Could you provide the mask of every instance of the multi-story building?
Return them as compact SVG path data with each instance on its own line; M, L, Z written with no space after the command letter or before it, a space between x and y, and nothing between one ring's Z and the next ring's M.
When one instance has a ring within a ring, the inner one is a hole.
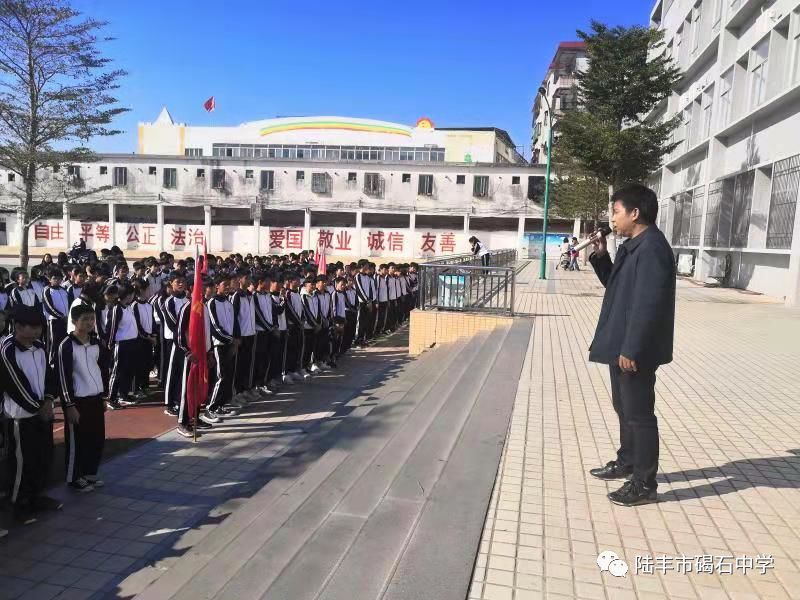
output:
M543 167L526 163L505 131L495 128L436 128L429 119L420 119L414 127L381 121L335 117L284 118L245 123L236 127L194 127L174 122L165 108L155 122L139 124L138 154L101 154L96 161L41 174L69 190L83 190L86 196L64 205L62 218L44 219L32 227L31 245L60 249L84 239L90 247L117 245L130 251L193 250L196 243L206 241L211 252L283 253L323 245L330 254L340 257L378 256L425 257L469 251L468 237L475 234L493 248L537 248L540 240L544 176ZM19 239L19 227L12 213L1 215L10 247ZM11 173L0 171L6 194L21 183ZM573 222L556 222L554 231L573 232Z
M547 148L550 126L550 117L549 110L553 110L552 121L554 125L564 111L575 109L578 105L577 83L576 74L589 68L585 43L581 41L566 41L560 43L540 87L546 90L547 105L537 92L532 109L533 119L531 136L532 158L531 162L535 164L546 162Z
M673 93L649 117L663 120L680 113L683 123L673 136L678 145L649 182L660 196L660 224L675 248L680 270L703 282L712 277L732 286L786 298L791 305L800 302L800 219L796 210L800 178L800 2L794 0L658 0L651 12L651 25L665 32L665 51L675 59L683 74Z

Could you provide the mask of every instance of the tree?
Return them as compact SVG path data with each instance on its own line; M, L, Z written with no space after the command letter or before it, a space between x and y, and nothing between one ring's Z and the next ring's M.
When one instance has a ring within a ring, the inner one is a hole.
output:
M70 178L64 172L70 164L95 160L93 153L83 145L92 137L114 135L121 132L108 127L114 118L129 109L117 107L117 100L112 94L125 72L111 67L111 60L102 56L98 44L111 39L98 37L98 33L107 23L85 18L63 0L0 0L0 166L16 174L21 180L18 185L7 187L2 203L2 207L16 211L21 230L20 261L27 268L29 228L39 219L61 213L64 204L97 191L82 189L79 179Z
M629 182L644 182L650 174L661 166L663 157L678 145L670 141L672 132L680 123L679 115L661 121L653 116L654 109L671 94L681 75L671 58L664 53L663 31L638 26L611 28L593 20L590 32L577 31L579 38L585 42L589 66L587 70L577 74L579 98L583 110L567 112L558 122L558 144L565 155L572 157L582 171L597 178L607 186L610 195L614 188Z
M588 223L593 223L595 229L600 221L604 220L607 216L608 202L608 186L591 174L583 173L577 170L573 170L567 173L558 171L552 185L552 207L555 214L562 218L571 219L580 219Z

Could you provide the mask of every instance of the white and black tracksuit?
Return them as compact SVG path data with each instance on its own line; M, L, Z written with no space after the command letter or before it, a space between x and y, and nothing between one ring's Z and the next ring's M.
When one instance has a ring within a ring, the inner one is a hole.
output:
M305 320L301 295L299 292L288 291L285 300L285 312L287 320L287 346L284 372L297 372L301 370L303 361L305 343L304 324Z
M276 341L273 332L277 326L275 321L274 306L271 295L267 292L258 292L253 295L253 306L255 314L256 341L254 371L254 385L263 386L267 384L270 367L273 354L272 348Z
M211 393L208 410L213 412L230 403L234 392L234 381L236 365L235 349L233 345L235 322L236 321L232 304L226 296L216 295L208 301L211 330L211 334L216 362L216 380Z
M304 289L302 289L300 295L303 310L304 324L304 343L302 359L302 368L309 370L314 359L315 359L317 334L321 331L321 318L318 299L313 293L309 293Z
M157 368L158 373L159 387L164 386L166 381L166 375L168 367L169 354L166 348L166 342L164 334L166 327L164 323L164 302L166 298L159 293L150 298L149 302L153 308L154 314L154 331L158 338L154 353L154 362Z
M66 482L71 483L85 476L96 476L102 456L105 439L105 429L103 397L107 392L107 351L96 336L91 336L88 344L83 343L73 334L69 334L58 347L56 376L59 382L62 408L65 412L68 407L74 406L79 414L79 423L72 424L65 420L65 446Z
M27 505L36 497L44 493L47 484L53 457L53 423L40 419L38 412L44 401L45 396L54 396L57 392L52 370L48 364L44 345L37 341L29 348L25 348L12 337L7 337L0 346L0 382L2 386L3 414L11 420L8 463L10 478L10 499L12 504L19 506Z
M163 351L167 353L163 361L166 371L166 380L164 381L165 391L165 404L177 409L177 405L170 405L170 398L174 397L168 391L174 384L171 379L169 366L172 365L175 333L177 329L179 312L183 306L189 302L188 295L184 292L179 295L174 294L167 297L163 303L162 318L162 330L164 341Z
M271 333L270 350L270 362L267 375L267 381L280 380L285 371L285 363L288 339L287 332L287 321L285 303L278 293L268 295L271 301L275 325Z
M369 338L374 328L375 318L373 307L377 299L377 292L374 279L369 274L358 273L355 277L355 286L358 302L358 306L356 324L356 342L364 342Z
M235 319L234 337L239 337L241 341L236 356L235 392L241 393L251 389L253 385L256 344L256 321L253 294L246 290L238 290L232 297Z
M33 307L37 307L41 305L41 301L32 284L29 283L26 287L22 288L15 285L12 289L9 296L10 302L12 306L20 305L24 305Z
M348 288L345 292L346 312L345 319L346 317L345 329L343 337L343 344L342 351L345 352L351 348L356 334L356 325L358 310L358 299L356 290L353 288Z
M332 352L332 318L331 314L332 310L332 299L330 294L326 291L321 292L317 291L314 294L317 300L319 311L320 325L320 329L317 334L314 358L314 362L329 362Z
M152 305L148 302L138 299L133 302L132 307L133 314L136 322L138 335L137 342L139 352L139 356L137 364L137 369L134 376L135 382L135 389L144 392L149 388L149 384L150 372L153 366L154 345L152 340L154 335L154 310Z
M138 351L138 331L132 307L119 304L109 308L107 315L108 322L107 333L108 347L113 353L113 357L109 385L109 397L111 401L127 397L131 390L134 377L137 371L139 362Z
M347 325L347 301L346 292L341 292L334 290L331 296L331 309L330 313L333 326L331 330L331 360L334 361L344 352L344 344Z
M387 275L376 275L375 280L377 295L377 304L372 332L373 336L384 332L387 325L387 317L389 310L389 293L390 277Z
M480 258L483 266L489 266L490 262L490 251L482 242L478 241L472 245L472 251L473 255L481 257Z
M51 366L55 366L56 353L61 342L67 334L67 324L70 305L67 291L60 287L56 288L49 286L43 290L43 309L47 326L47 345L48 361Z

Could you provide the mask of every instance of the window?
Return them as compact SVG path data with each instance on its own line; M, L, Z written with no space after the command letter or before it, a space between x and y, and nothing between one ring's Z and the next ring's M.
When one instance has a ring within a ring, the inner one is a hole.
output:
M520 185L520 176L512 176L512 185Z
M714 93L714 86L710 85L704 92L702 98L702 113L703 117L702 128L702 139L708 138L711 132L712 118L712 108Z
M712 0L714 4L713 20L712 25L714 27L718 26L721 20L722 12L722 0Z
M15 181L15 173L9 172L7 176L8 181L11 182Z
M486 198L489 194L489 176L474 176L473 181L473 197Z
M357 173L355 172L348 172L348 174L347 179L348 183L353 183L357 182Z
M719 99L720 103L719 112L719 126L722 127L726 126L729 122L731 116L733 77L734 72L731 68L727 73L723 74L720 81L720 94Z
M433 195L433 175L424 175L420 174L418 180L418 195L422 195L429 196Z
M163 172L163 188L173 189L177 187L177 168L164 168L162 172Z
M691 15L692 23L691 25L692 29L692 53L694 54L699 48L701 40L701 29L702 7L702 1L693 8Z
M364 194L374 197L383 197L384 182L379 173L364 173Z
M196 172L196 177L199 178L205 178L205 169L199 168Z
M312 173L312 192L320 194L329 194L331 191L331 179L328 173Z
M795 33L792 44L793 64L793 70L792 83L796 83L800 82L800 12L797 11L795 21Z
M747 247L748 243L750 219L754 184L755 170L752 170L736 176L733 206L731 244L732 247Z
M212 169L212 188L220 190L225 188L226 178L226 173L224 169Z
M411 174L407 173L403 173L401 179L402 183L410 183L411 181Z
M465 175L457 175L456 178L456 184L465 184Z
M299 170L297 171L296 172L296 181L299 182L303 182L305 178L304 173L304 171Z
M262 170L260 174L260 190L265 191L274 191L274 171L270 170Z
M68 166L68 176L73 177L71 178L79 179L81 178L80 167L80 166L75 165L72 165Z
M188 157L202 157L203 155L203 149L201 148L186 148L185 151L185 156Z
M705 190L705 186L701 186L692 190L692 203L690 215L690 219L688 243L691 246L698 246L700 242Z
M148 170L148 174L151 175L156 175L157 173L157 167L153 166L149 166Z
M113 176L113 185L118 187L122 187L127 186L127 167L114 167Z
M544 197L544 177L540 176L529 176L528 180L527 199L537 202L542 202Z
M249 169L245 170L245 179L250 179L250 180L254 179L254 172L252 169Z
M100 166L99 171L100 175L106 175L108 172L108 168L105 166Z
M769 35L751 50L749 60L750 84L750 108L760 105L766 98L766 81L768 62L769 40Z
M796 155L791 158L776 162L773 169L766 248L791 249L797 202L800 189L800 155Z

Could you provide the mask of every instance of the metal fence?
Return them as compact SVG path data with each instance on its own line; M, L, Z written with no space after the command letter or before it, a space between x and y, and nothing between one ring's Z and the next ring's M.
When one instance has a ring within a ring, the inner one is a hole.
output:
M491 252L488 266L483 265L480 258L470 254L452 256L445 259L434 260L420 265L419 282L419 306L421 310L448 310L466 312L483 312L514 315L514 303L517 250L510 249Z

